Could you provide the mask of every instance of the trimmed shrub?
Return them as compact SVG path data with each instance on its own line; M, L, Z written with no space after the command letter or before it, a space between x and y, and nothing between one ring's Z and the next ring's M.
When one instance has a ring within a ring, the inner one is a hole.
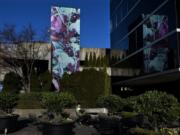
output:
M20 91L22 87L21 77L15 73L14 72L10 72L6 74L3 82L3 90L8 92L12 92L16 93Z
M87 69L89 70L84 70L81 72L77 72L70 75L66 74L65 74L60 82L62 91L66 91L73 94L78 101L82 103L80 104L84 107L95 107L97 98L102 95L108 95L110 92L110 79L108 75L107 77L107 73L102 70L101 71L97 71L94 69Z
M47 112L51 112L57 114L61 114L64 108L68 108L73 106L74 104L75 106L75 100L74 96L66 92L57 93L53 93L49 92L50 93L42 93L42 96L41 101L42 107L46 108L49 111Z
M175 97L164 92L154 91L148 91L141 95L136 98L136 102L134 104L134 110L139 113L142 114L147 117L149 121L152 125L153 128L157 130L157 128L159 128L179 118L180 108L179 104L176 98Z
M17 94L14 94L6 92L1 92L0 95L0 110L4 112L9 114L10 112L11 114L14 108L17 104L18 98Z
M100 96L97 100L97 106L100 107L104 107L108 109L108 111L112 113L117 112L121 110L122 110L122 109L124 105L123 99L120 97L116 95L110 95L108 96Z

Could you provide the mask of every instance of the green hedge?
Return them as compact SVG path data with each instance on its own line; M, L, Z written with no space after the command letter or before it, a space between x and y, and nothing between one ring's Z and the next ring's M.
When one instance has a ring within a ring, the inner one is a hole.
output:
M17 104L17 108L20 109L41 109L43 108L42 103L42 99L45 99L45 97L52 101L53 100L57 101L59 101L53 98L52 100L48 98L49 97L56 97L56 95L60 98L64 100L64 103L68 104L64 107L69 107L69 104L66 102L70 102L70 100L75 102L75 99L73 95L72 97L72 95L65 92L66 93L62 92L60 93L48 92L33 92L29 93L19 94L19 99ZM59 95L61 96L58 96Z
M29 93L19 94L19 98L17 108L20 109L40 109L41 107L40 98L41 100L41 94L43 93L37 92L33 92Z
M85 107L93 107L96 105L96 101L99 96L102 95L109 95L110 91L110 79L105 71L106 70L97 71L94 69L87 69L89 70L84 70L81 72L77 72L70 75L66 74L63 77L61 81L61 86L64 92L65 91L72 93L79 102Z

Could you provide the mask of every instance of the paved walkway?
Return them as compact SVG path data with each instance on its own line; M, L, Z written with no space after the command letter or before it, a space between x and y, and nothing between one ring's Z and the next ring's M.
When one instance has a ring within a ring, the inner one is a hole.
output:
M76 125L75 130L74 128L75 135L100 135L94 128L85 126L80 126ZM42 135L40 131L34 126L29 126L27 127L26 127L20 130L13 133L7 134L10 135Z

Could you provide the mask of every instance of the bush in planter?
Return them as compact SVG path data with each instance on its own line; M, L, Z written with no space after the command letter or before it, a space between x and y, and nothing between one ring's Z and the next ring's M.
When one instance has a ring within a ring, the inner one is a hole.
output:
M0 109L3 113L4 112L8 114L12 113L12 112L14 108L17 104L18 100L18 98L17 94L9 93L5 92L1 92L3 93L0 93Z
M43 107L47 109L47 113L44 114L41 119L43 127L43 135L60 135L58 134L65 135L72 135L73 133L72 129L74 124L73 120L69 119L69 115L68 114L64 112L64 108L68 108L75 104L75 100L74 96L68 93L64 93L62 92L60 93L43 93L41 102Z
M58 114L59 112L60 114L65 107L67 107L68 108L73 106L75 102L75 100L74 96L66 92L57 93L49 92L47 93L42 93L42 99L41 97L42 101L41 99L42 106L46 108L47 110Z
M115 115L114 114L120 111L123 107L124 103L122 98L116 95L109 95L107 96L100 96L97 100L97 106L99 107L103 107L107 108L110 115L111 116L106 116L100 115L99 118L100 123L99 124L99 131L101 134L105 134L109 133L114 134L119 134L118 127L119 122L120 124L120 117Z
M122 109L124 105L123 99L120 97L116 95L111 95L107 96L102 96L97 99L97 106L99 107L103 107L107 108L110 113L114 113L119 111L122 110Z
M134 110L139 113L142 114L147 117L150 123L152 123L152 128L153 126L156 131L161 127L172 121L177 120L179 117L180 107L179 109L179 104L176 98L175 97L164 92L154 91L148 91L141 95L136 98L136 101L134 105Z
M13 130L15 129L17 125L17 121L18 115L12 114L13 109L17 104L17 102L18 98L16 94L9 93L3 92L1 93L0 94L0 131L7 129L8 131L8 132Z

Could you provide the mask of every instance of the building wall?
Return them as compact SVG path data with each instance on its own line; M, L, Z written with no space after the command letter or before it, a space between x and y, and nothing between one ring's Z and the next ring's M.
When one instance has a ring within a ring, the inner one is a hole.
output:
M26 43L20 45L23 45L19 48L17 47L20 47L16 44L8 44L0 43L0 81L3 81L6 74L10 72L14 72L15 71L15 67L11 68L9 64L4 61L4 59L8 60L12 60L15 62L17 59L18 61L19 62L15 64L17 65L21 63L24 64L23 59L25 56L26 53L26 62L28 59L32 59L32 54L34 54L35 60L33 57L34 61L34 68L36 68L38 72L43 72L47 70L51 71L51 52L50 54L51 47L49 43L44 43L36 42L33 46L34 51L32 53L30 50L30 44ZM21 71L21 72L23 71L19 70L17 71ZM17 51L18 48L19 50ZM24 55L23 53L24 50ZM29 49L29 53L28 51ZM18 70L18 67L17 68Z
M90 53L93 54L95 53L97 59L97 57L104 57L106 54L106 49L104 48L81 48L80 51L80 60L83 61L84 61L87 54L89 59Z
M139 75L152 74L150 73L161 72L167 70L173 69L179 67L179 51L178 40L179 40L177 28L178 23L176 7L176 0L150 0L152 1L146 0L122 0L118 2L115 0L111 4L111 23L112 27L111 32L111 49L119 49L127 51L126 57L117 64L113 65L116 66L126 65L135 69L141 70ZM166 26L168 28L163 28Z
M111 49L116 49L125 50L126 54L125 58L117 61L113 64L113 67L130 68L137 70L139 74L134 74L131 78L125 77L120 77L115 79L119 85L116 85L116 89L125 86L129 87L130 83L130 80L134 80L132 87L136 91L141 89L141 92L148 88L155 89L166 88L170 89L170 88L174 89L167 92L177 93L178 89L179 91L178 83L180 79L180 73L179 69L180 63L180 47L179 43L180 39L179 33L180 31L179 26L180 28L179 6L178 8L179 0L112 0L111 3L111 40ZM154 78L148 79L148 77L154 75ZM143 82L141 78L146 79L146 83ZM165 83L169 85L169 87L166 87ZM148 85L149 82L155 82ZM161 74L161 76L158 75ZM176 75L176 77L173 76Z

